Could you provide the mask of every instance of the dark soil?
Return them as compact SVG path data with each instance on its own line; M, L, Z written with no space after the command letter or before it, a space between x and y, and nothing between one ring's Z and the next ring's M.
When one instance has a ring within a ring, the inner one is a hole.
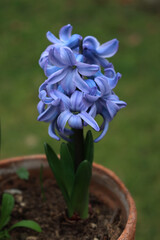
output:
M67 219L65 214L66 210L64 201L62 196L54 180L44 175L43 182L44 193L43 195L42 186L39 177L35 177L35 173L33 171L30 175L29 181L21 180L15 175L11 175L1 178L0 179L0 203L2 196L3 192L7 189L19 189L23 193L14 195L15 199L15 206L13 212L12 211L11 225L21 220L34 220L39 223L42 229L42 233L37 233L31 230L24 228L18 228L12 231L12 240L117 240L124 228L124 223L120 213L119 208L114 210L109 208L103 203L98 200L95 196L91 195L90 198L90 217L86 220L81 220L73 221Z

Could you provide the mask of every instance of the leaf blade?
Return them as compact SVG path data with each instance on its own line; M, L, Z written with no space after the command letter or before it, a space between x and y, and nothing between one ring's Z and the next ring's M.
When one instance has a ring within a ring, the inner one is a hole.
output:
M63 173L61 163L57 156L51 147L47 144L45 144L45 150L48 162L51 169L53 173L59 187L62 193L68 208L69 212L73 213L72 212L72 208L70 198L66 189L65 186L63 179Z
M4 193L2 197L1 211L0 220L0 230L9 222L11 213L13 209L14 205L14 198L11 194L5 193Z
M88 199L89 186L92 173L92 167L90 163L88 160L84 160L79 166L76 173L74 185L71 199L73 207L73 210L79 214L82 219L84 219L88 217Z
M65 184L67 191L70 197L71 194L74 182L75 175L74 170L74 163L68 148L67 144L63 143L62 142L60 151L62 167L64 179Z
M16 173L20 179L27 180L29 179L29 173L27 169L23 167L19 168L16 172Z
M42 233L42 230L39 224L34 221L30 220L23 220L15 224L10 227L9 231L13 230L15 228L19 227L23 227L31 229L40 233L41 231Z

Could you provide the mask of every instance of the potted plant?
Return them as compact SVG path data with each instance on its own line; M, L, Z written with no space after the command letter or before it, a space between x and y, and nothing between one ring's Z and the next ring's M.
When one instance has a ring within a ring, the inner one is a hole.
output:
M120 109L126 106L125 102L120 100L113 90L121 77L121 73L116 73L112 64L106 58L112 57L118 51L118 40L114 39L101 45L96 38L92 36L88 36L83 39L79 34L72 34L72 26L69 24L60 29L59 35L60 39L56 38L51 32L47 32L47 38L51 43L42 54L40 58L39 63L47 78L42 84L39 89L39 98L38 109L39 113L38 120L49 123L48 133L53 138L57 140L63 139L67 142L61 144L60 151L60 157L58 157L49 145L45 143L45 150L47 159L51 170L62 194L66 208L63 218L60 213L60 221L58 230L53 234L52 239L77 239L77 232L73 232L73 228L78 229L80 239L122 239L134 239L136 220L136 212L134 202L124 185L112 172L99 165L93 164L94 146L94 142L100 141L105 135L108 129L109 123ZM44 168L41 168L40 175L40 189L45 200L45 193L43 183L43 178L52 178L51 173L46 166L46 158L43 156L36 156L32 157L25 157L20 165L25 166L29 169L34 177L35 169L43 164ZM111 212L110 211L108 221L104 215L102 226L98 227L98 215L101 215L100 208L94 210L94 203L98 201L104 211L105 206L110 206ZM83 129L88 125L97 132L101 131L99 137L94 140L92 134L90 129L84 137ZM61 231L62 222L68 225L68 229L72 229L74 237L70 234L64 236ZM7 161L1 163L1 169L12 169L12 162L6 167ZM96 115L101 115L103 119L101 126L99 126L95 119ZM91 229L91 234L88 234L89 230L87 227L84 232L80 229L88 224ZM13 159L16 169L19 165L19 159ZM119 225L117 225L110 230L111 224L116 222L117 220ZM93 195L91 202L89 196L89 188ZM5 171L1 170L1 176ZM92 165L94 166L92 173ZM118 232L114 229L117 228Z

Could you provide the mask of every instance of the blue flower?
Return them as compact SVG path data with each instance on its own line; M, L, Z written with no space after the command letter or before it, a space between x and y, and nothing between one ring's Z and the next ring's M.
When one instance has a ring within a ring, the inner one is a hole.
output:
M47 76L48 76L52 73L58 69L51 65L48 59L49 52L53 47L56 44L60 46L66 46L77 51L79 50L79 46L81 41L82 41L82 37L81 36L77 34L71 35L72 31L72 26L69 24L64 26L60 29L59 34L60 39L56 38L49 30L46 35L48 40L52 43L52 44L47 47L45 51L41 54L39 61L39 64L44 71L46 75Z
M83 43L83 54L85 57L87 63L103 65L101 66L105 67L108 65L108 61L104 58L109 58L113 56L117 51L118 49L119 43L117 39L114 39L105 43L101 45L100 44L96 38L92 36L88 36L84 38Z
M47 96L47 91L45 90L47 86L45 84L40 90L39 96L41 100L38 105L38 109L40 114L38 117L38 121L50 122L49 131L49 135L57 140L60 140L58 136L56 135L55 130L57 130L60 136L64 137L63 138L68 140L66 135L71 135L73 131L70 131L65 127L67 122L71 128L82 129L83 127L84 126L89 125L94 129L99 132L99 127L98 125L92 116L92 111L87 112L91 105L91 104L86 102L85 100L82 92L76 90L71 96L70 98L66 96L63 92L56 90L54 90L50 91L50 97ZM47 105L47 108L45 109L44 105Z
M61 110L61 102L60 98L56 95L56 91L52 90L54 91L50 92L50 97L47 96L47 91L45 90L41 90L39 94L39 98L41 99L37 106L39 114L38 119L39 121L50 122L54 121L55 118L60 114ZM45 107L47 104L47 108Z
M72 49L79 47L79 44L82 39L82 36L78 35L80 34L75 34L71 35L72 31L72 26L69 24L64 26L60 29L59 34L59 38L61 39L56 38L54 34L52 34L49 30L46 35L48 40L52 43L54 44L58 44L62 46L66 46Z
M93 79L89 79L84 82L87 84L88 88L81 88L81 89L84 93L84 97L86 101L87 102L91 104L92 104L92 113L91 115L94 119L96 115L100 114L103 118L103 123L100 128L102 132L100 136L95 140L96 142L102 139L106 133L108 129L108 125L109 123L114 117L120 109L126 106L126 104L124 101L120 101L119 99L112 90L112 87L115 86L117 77L119 74L117 75L114 71L114 77L111 73L111 77L108 73L108 78L102 74L99 76ZM112 80L113 78L113 82L112 84Z
M60 68L59 69L59 70L50 75L47 81L49 84L53 84L60 83L64 91L68 94L72 94L76 89L79 85L85 85L84 81L81 76L91 76L95 74L99 69L99 65L93 65L80 62L77 61L75 56L71 49L67 47L60 47L56 45L50 50L49 55L49 59L52 65Z
M108 129L108 125L109 123L114 117L120 109L125 107L126 105L127 104L123 101L119 100L118 96L113 92L107 79L104 75L103 77L97 77L95 80L95 81L99 88L101 93L101 95L96 102L97 114L100 114L103 118L104 121L103 122L100 128L100 129L102 132L100 136L94 141L97 142L103 138L106 133Z
M68 104L66 104L65 109L58 117L57 121L57 125L62 133L67 122L71 128L82 129L84 124L83 125L83 121L97 131L99 131L99 127L97 123L96 122L87 111L90 105L91 104L87 104L84 99L83 94L82 92L76 90L71 96L69 100L68 98Z

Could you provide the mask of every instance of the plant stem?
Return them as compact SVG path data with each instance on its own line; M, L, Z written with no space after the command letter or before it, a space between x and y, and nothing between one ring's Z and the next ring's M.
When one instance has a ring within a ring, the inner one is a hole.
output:
M79 46L79 54L83 54L83 40L81 40Z
M84 142L83 133L83 129L74 129L74 139L75 155L75 169L76 171L79 165L84 159Z

